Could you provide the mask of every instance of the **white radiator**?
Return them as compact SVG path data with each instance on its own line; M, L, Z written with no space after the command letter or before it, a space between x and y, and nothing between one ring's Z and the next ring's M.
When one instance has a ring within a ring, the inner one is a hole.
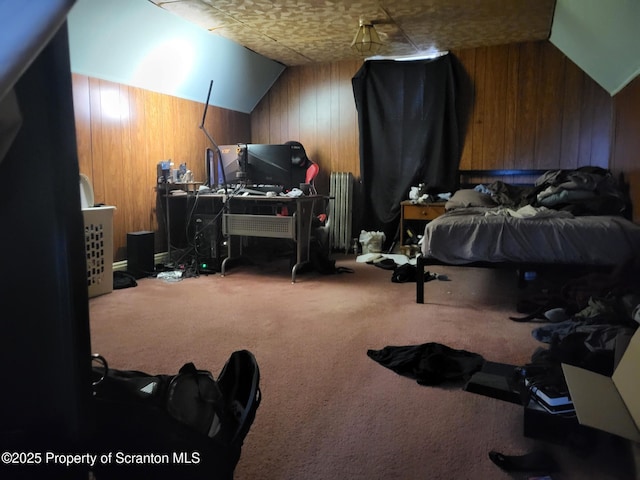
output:
M352 173L346 172L332 172L330 176L330 193L329 222L329 231L332 248L338 250L344 250L346 254L350 247L352 231L353 188L353 177Z

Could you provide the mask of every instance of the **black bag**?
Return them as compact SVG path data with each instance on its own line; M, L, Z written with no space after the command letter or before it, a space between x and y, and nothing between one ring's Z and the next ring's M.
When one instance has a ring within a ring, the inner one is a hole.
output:
M129 288L137 286L137 282L134 276L130 273L126 271L113 271L113 289L122 289Z
M214 379L210 372L196 369L193 363L188 363L183 366L177 375L170 379L167 391L166 406L168 413L178 420L211 438L215 438L221 429L221 422L225 415L223 401L223 397L218 384Z
M93 471L97 479L124 479L145 476L172 475L177 478L200 479L231 479L240 455L241 446L252 424L261 399L259 384L259 370L253 354L245 349L231 354L216 381L209 371L199 370L191 363L185 364L176 375L152 375L138 371L109 369L106 365L94 368L94 451L99 454L119 452L123 455L150 455L157 461L140 464L112 460L97 464Z
M223 395L224 415L224 420L221 431L221 437L223 441L231 445L241 446L255 418L256 412L261 400L261 392L259 386L260 377L257 363L253 354L246 350L240 350L233 353L225 364L218 378L218 384Z
M394 283L399 283L416 282L417 274L417 267L408 263L396 267L392 274L391 281Z

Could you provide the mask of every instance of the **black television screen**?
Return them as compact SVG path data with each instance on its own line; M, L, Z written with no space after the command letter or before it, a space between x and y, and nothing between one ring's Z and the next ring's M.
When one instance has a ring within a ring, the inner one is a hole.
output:
M270 144L247 144L247 182L257 185L278 185L287 188L292 188L292 176L291 172L292 166L292 151L290 145Z

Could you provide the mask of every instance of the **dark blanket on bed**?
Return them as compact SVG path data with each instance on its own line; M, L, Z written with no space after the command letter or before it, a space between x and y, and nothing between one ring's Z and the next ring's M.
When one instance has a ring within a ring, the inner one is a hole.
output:
M491 196L496 203L504 207L517 209L527 205L531 205L535 202L536 194L539 188L531 186L522 186L509 184L502 181L493 181L487 188Z
M472 374L480 370L485 361L481 355L463 350L457 350L442 344L430 342L421 345L399 346L387 346L380 350L368 350L367 355L375 361L398 374L416 380L419 385L435 385L453 381L468 380Z
M534 186L526 186L512 185L497 180L486 187L494 200L499 204L506 207L516 209L528 205L538 207L542 206L558 210L568 211L574 215L620 215L624 213L628 205L627 196L620 182L616 180L609 170L592 166L587 166L572 170L550 170L538 178Z

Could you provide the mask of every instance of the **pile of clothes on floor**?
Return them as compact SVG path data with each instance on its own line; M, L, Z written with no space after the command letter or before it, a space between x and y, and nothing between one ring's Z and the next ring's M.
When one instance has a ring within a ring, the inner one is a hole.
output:
M640 279L638 275L637 260L627 262L609 273L591 273L565 283L557 293L550 293L547 298L536 301L521 300L518 305L518 311L528 314L523 317L509 317L514 321L540 322L544 324L532 330L532 336L548 346L548 348L540 348L532 355L532 363L558 364L567 363L606 375L612 375L615 365L615 355L616 343L625 338L631 338L640 324Z

